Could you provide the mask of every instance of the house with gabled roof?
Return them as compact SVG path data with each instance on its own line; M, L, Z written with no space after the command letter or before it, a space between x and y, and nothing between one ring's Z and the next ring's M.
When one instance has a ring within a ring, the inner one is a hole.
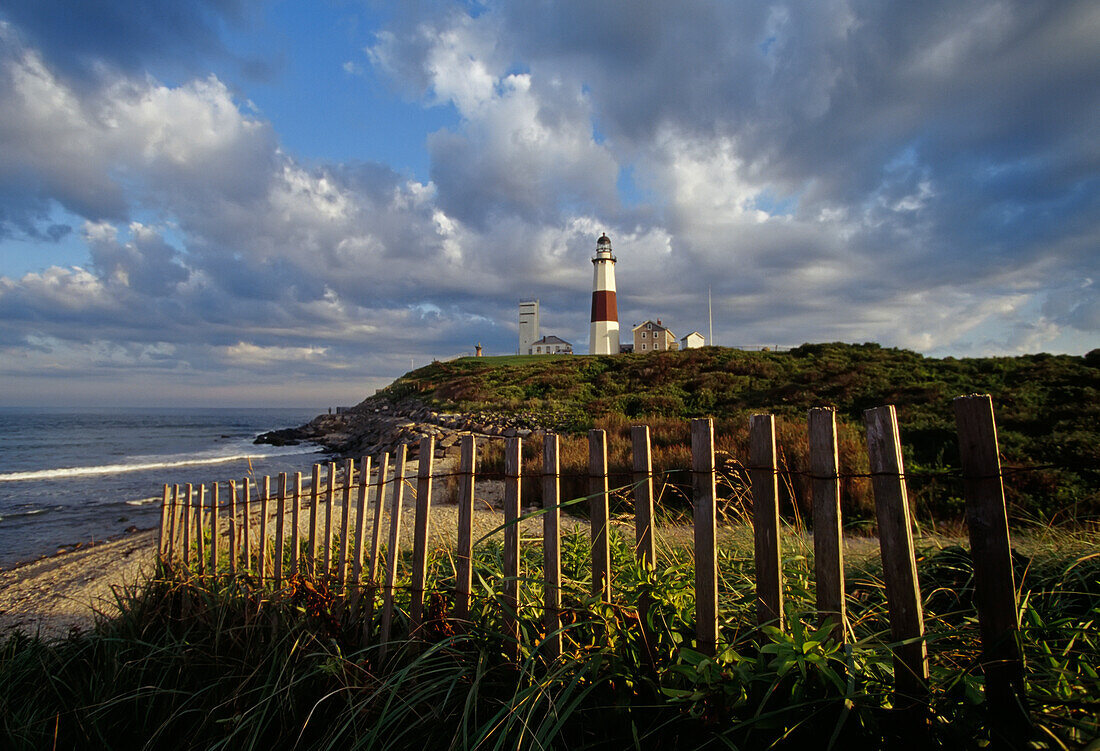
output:
M671 330L663 326L660 319L655 320L647 320L632 328L634 353L661 351L674 351L679 349L679 343Z

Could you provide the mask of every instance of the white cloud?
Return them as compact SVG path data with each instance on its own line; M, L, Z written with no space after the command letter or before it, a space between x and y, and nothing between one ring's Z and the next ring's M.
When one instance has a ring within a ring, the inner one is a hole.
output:
M235 365L256 366L265 366L277 363L316 360L326 355L327 349L323 347L294 347L260 346L242 341L224 348L224 354L229 362Z
M704 328L706 289L713 290L719 343L873 340L940 353L1004 352L1090 340L1100 328L1095 279L1100 225L1095 177L1100 158L1091 139L1100 55L1081 29L1094 29L1100 14L1086 3L1026 4L1009 0L863 6L840 0L768 7L752 2L652 4L625 14L612 3L564 1L538 5L485 4L475 13L433 6L378 32L364 60L426 106L454 108L458 123L426 136L431 179L421 182L384 165L309 162L283 150L274 129L227 82L204 73L176 85L110 68L90 82L60 75L38 49L23 45L7 27L0 35L0 236L46 237L57 204L81 218L90 263L0 281L0 344L6 355L46 368L44 358L117 373L118 361L163 369L165 359L190 376L216 384L230 363L258 379L385 378L432 356L456 354L479 340L498 353L512 351L518 298L540 297L548 328L584 349L594 238L608 231L619 259L620 312L624 320L659 316L679 332Z

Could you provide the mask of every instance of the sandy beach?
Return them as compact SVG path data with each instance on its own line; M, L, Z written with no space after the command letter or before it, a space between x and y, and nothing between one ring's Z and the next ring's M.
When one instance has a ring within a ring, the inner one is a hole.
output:
M117 612L116 591L144 582L154 571L158 531L146 528L113 540L85 545L0 572L0 639L15 629L49 638L64 638L73 628L90 629L98 613L108 617ZM441 481L433 484L430 547L436 549L453 547L457 529L458 505L449 501L447 488ZM503 487L499 481L478 481L475 488L474 541L478 540L504 524L501 506ZM411 547L416 496L415 485L416 462L408 462L405 475L409 483L404 494L401 548L406 551ZM538 516L521 522L521 539L542 539L542 518ZM563 515L563 529L588 528L585 520ZM374 495L372 490L366 528L369 541L373 530ZM338 526L342 515L342 493L337 493L333 526ZM382 516L383 541L388 533L390 522L388 512ZM440 461L435 467L438 474L454 468ZM303 512L301 522L304 532L309 516Z

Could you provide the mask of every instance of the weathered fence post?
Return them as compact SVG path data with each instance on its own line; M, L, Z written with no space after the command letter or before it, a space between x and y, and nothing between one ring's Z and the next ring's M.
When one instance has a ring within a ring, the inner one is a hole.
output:
M513 660L518 659L520 650L520 636L518 616L519 607L520 561L520 545L519 522L521 502L522 438L518 437L505 438L504 476L504 519L505 523L503 556L504 562L504 577L505 632L509 639L506 649Z
M712 418L699 418L691 421L692 473L693 482L696 624L697 649L705 654L714 655L717 649L718 631L716 536L716 488L713 422Z
M331 461L328 466L327 487L325 505L324 536L322 541L324 548L322 553L323 569L322 577L327 579L332 571L333 520L336 486L337 464Z
M230 521L229 525L230 539L230 568L231 574L235 576L238 571L239 548L238 535L239 530L237 512L237 499L236 482L230 479L229 484L230 503L229 510Z
M291 575L296 577L300 572L300 550L301 538L300 529L302 477L300 472L295 472L293 483L291 547Z
M816 588L816 607L822 621L833 623L832 637L840 642L846 641L846 609L844 593L844 575L837 438L834 408L814 408L809 411L808 424L813 511L812 509Z
M164 484L162 501L160 513L160 520L158 542L158 558L162 564L167 558L166 545L168 539L170 491L169 484Z
M377 565L379 556L384 500L384 489L387 482L386 477L389 471L389 454L383 452L380 463L376 483L375 500L376 500L372 531L371 535L372 539L368 571L368 593L367 612L364 618L363 629L363 636L365 641L370 639L373 624L376 594L378 587L378 576Z
M911 517L895 408L892 404L864 411L869 456L879 533L884 578L892 638L894 642L895 692L895 705L910 717L910 724L924 726L929 670L921 601L916 569Z
M757 414L750 417L750 475L752 487L757 605L758 624L771 624L783 630L782 567L779 532L778 492L774 418L771 414Z
M214 576L218 576L219 560L220 530L219 517L220 511L219 506L220 502L219 497L219 482L213 482L211 489L211 529L210 562L211 571Z
M312 468L311 497L308 543L308 570L311 576L316 577L318 572L317 564L318 560L319 512L321 493L321 464L314 464Z
M182 562L185 569L190 573L190 553L192 538L192 533L194 520L193 513L193 487L192 483L186 483L186 495L183 513L183 551Z
M277 503L276 534L274 558L275 589L281 588L283 581L286 503L288 494L288 480L286 472L279 474L279 491Z
M562 654L562 640L560 615L561 597L560 525L559 436L547 432L544 436L543 457L543 491L544 525L543 541L544 557L544 619L545 639L543 643L543 650L547 660L554 661Z
M167 554L168 560L173 562L178 548L179 522L179 516L181 511L179 496L181 487L177 484L173 484L172 495L170 506L170 524Z
M399 554L400 533L404 488L404 477L406 465L407 448L406 444L400 444L397 449L393 487L391 491L391 527L386 562L386 582L383 597L383 609L381 621L381 655L385 656L386 646L390 639L394 602L394 594Z
M423 621L424 592L426 580L428 537L430 533L432 474L434 454L434 436L424 436L421 440L418 458L416 508L414 530L410 612L410 635L416 635Z
M197 553L199 573L200 577L205 575L207 562L206 557L204 526L204 511L206 503L206 486L203 482L199 487L196 521Z
M631 427L633 462L633 477L635 502L636 556L643 567L652 570L655 564L654 507L654 495L649 426L641 425Z
M379 467L375 496L376 501L372 532L372 542L369 562L368 577L372 585L377 585L376 571L379 554L384 502L384 488L387 481L386 476L389 471L389 453L383 453Z
M243 479L243 543L245 564L244 569L247 574L253 570L252 546L251 541L251 515L250 511L251 503L251 479L247 477Z
M354 565L353 572L353 580L357 586L361 581L365 554L364 550L366 541L366 520L368 508L368 494L372 460L370 456L365 455L361 459L359 491L356 521Z
M269 501L271 494L271 476L265 476L263 482L262 497L260 501L259 547L258 556L258 567L261 586L269 578L268 557L267 553L268 543L268 529Z
M351 532L350 525L350 517L353 494L354 461L350 458L345 461L345 476L344 497L341 521L341 531L338 556L339 582L342 591L346 587L348 575L348 556L350 551L349 538Z
M592 559L592 593L600 593L605 602L611 602L611 572L609 538L609 491L606 434L602 429L589 430L589 482Z
M966 513L975 583L975 601L979 618L990 734L994 744L1012 748L1027 747L1031 731L1019 636L1018 606L1011 555L1011 546L1001 472L997 433L991 396L975 394L954 399L966 501Z
M476 438L471 434L462 436L460 450L460 487L458 501L456 568L456 593L455 610L456 618L462 621L469 620L472 585L472 565L473 519L476 461Z

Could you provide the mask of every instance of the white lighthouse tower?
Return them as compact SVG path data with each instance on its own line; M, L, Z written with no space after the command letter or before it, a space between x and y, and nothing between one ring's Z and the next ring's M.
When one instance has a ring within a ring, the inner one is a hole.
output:
M611 241L606 234L602 234L597 243L596 254L592 260L594 269L589 353L597 355L620 354L619 334L619 326L617 314L616 286L614 269L616 260L612 253Z

